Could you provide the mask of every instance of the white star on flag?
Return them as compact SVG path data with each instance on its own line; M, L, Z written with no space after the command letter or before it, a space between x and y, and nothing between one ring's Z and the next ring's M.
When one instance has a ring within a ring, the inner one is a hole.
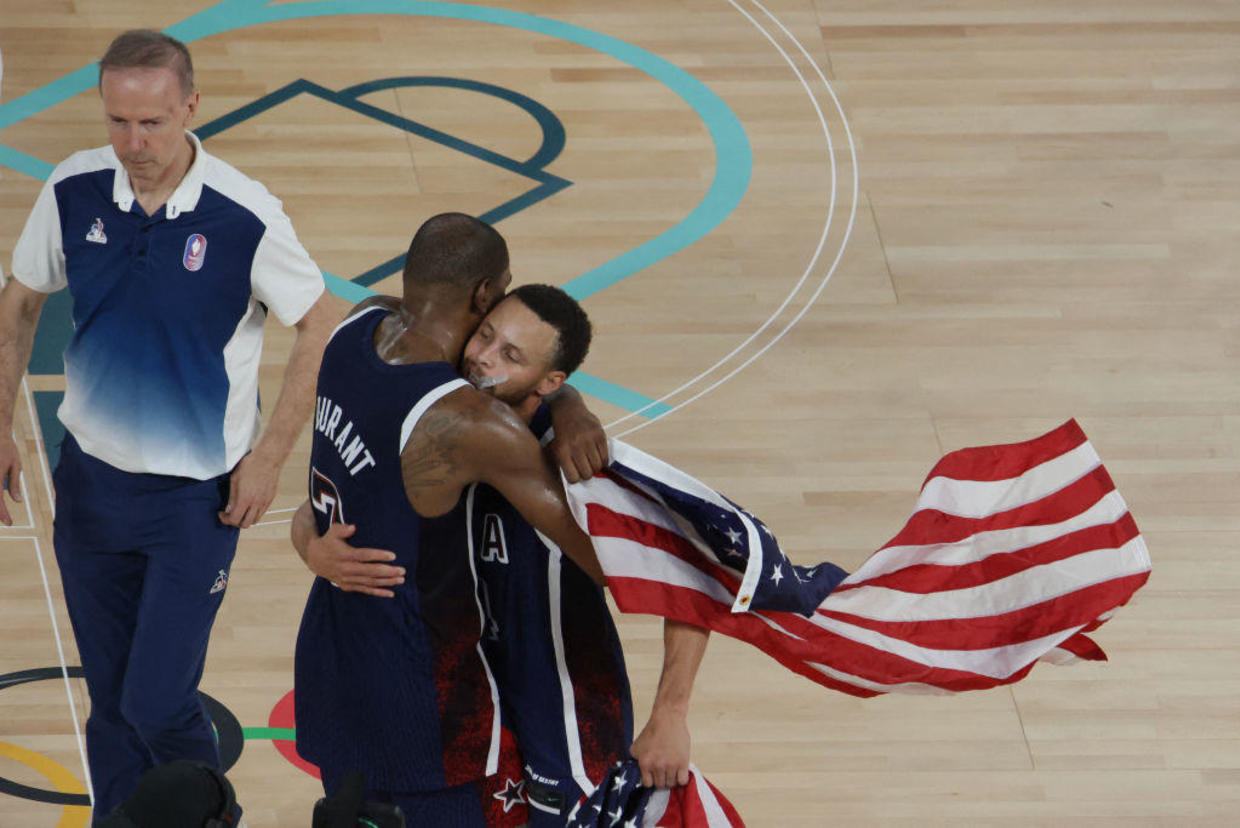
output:
M730 543L736 544L739 540L742 534L733 529L728 529L725 533L728 538Z
M493 797L503 803L504 812L508 813L513 807L526 801L523 794L524 780L515 782L510 778L505 779L505 786L504 790L493 793Z
M776 563L771 576L771 580L778 586L783 578L784 576L781 570L781 565Z

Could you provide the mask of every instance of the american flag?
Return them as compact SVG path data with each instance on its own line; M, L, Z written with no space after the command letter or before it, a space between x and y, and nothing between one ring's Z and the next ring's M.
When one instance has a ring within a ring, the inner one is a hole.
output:
M569 815L566 828L744 828L744 824L734 806L691 763L689 784L669 789L648 788L640 786L640 772L636 760L630 759L614 766L602 780L591 796L582 798Z
M1021 680L1038 660L1059 664L1106 658L1089 636L1147 581L1151 565L1146 546L1126 505L1080 427L1071 421L1028 443L961 449L943 457L924 482L915 511L904 528L851 575L829 562L807 567L791 563L763 522L692 477L628 445L612 441L612 464L603 474L567 488L574 515L593 540L614 599L622 611L662 615L711 629L752 643L789 668L827 687L864 698L888 692L939 693L988 688Z

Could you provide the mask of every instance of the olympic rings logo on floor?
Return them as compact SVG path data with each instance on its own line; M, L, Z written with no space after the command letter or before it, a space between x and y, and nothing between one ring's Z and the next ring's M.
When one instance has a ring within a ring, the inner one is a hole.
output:
M0 776L0 796L6 795L32 801L66 806L66 814L62 826L85 825L91 801L83 783L68 770L51 758L26 748L0 740L0 755L26 766L47 779L56 789L50 790L31 786ZM200 691L200 695L217 733L222 768L226 771L232 768L240 758L247 735L234 714L219 701ZM65 671L58 666L39 668L0 675L0 690L35 682L60 679L67 674L71 678L83 678L83 669L79 666L68 667ZM272 738L267 732L257 732L251 738ZM80 808L81 822L76 820Z

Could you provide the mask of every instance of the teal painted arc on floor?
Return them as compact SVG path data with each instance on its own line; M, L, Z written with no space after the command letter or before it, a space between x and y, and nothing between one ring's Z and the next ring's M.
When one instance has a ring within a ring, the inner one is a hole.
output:
M253 25L315 17L379 14L397 14L438 17L507 26L566 40L609 55L654 77L682 98L705 122L713 143L717 168L708 192L689 215L661 235L566 283L563 288L580 301L686 248L717 228L732 212L746 193L752 172L752 153L745 130L727 104L705 85L684 70L646 50L613 37L569 23L500 8L414 0L317 0L271 5L264 0L225 0L165 29L167 33L187 42ZM94 62L47 85L0 106L0 129L15 124L96 85L98 66ZM589 375L574 376L574 383L587 393L649 417L661 416L672 409L640 394ZM54 167L11 148L0 146L0 163L44 181ZM364 298L358 287L331 274L325 274L331 291L353 302Z
M10 126L42 112L51 106L58 104L79 93L95 86L98 79L98 63L94 62L46 85L16 98L5 104L0 105L0 129Z
M46 181L54 169L54 165L7 146L0 145L0 166L4 166L41 181Z
M187 42L252 25L314 17L375 14L401 14L473 21L517 28L573 42L611 56L649 74L681 97L703 120L711 135L717 165L708 193L686 218L659 236L564 284L565 289L577 299L586 298L690 246L722 223L736 207L747 190L752 172L752 152L741 122L722 99L688 72L640 47L576 25L511 10L446 2L420 2L416 0L321 0L273 5L254 0L226 0L167 28L166 32ZM92 64L0 107L0 130L96 85L97 64ZM14 168L28 173L34 160L24 156ZM0 163L9 163L0 154Z
M569 378L569 383L582 392L631 412L640 412L644 417L655 418L671 411L670 407L642 394L582 371L578 370ZM334 294L350 302L357 303L377 292L324 271L324 276L328 289Z
M578 370L567 381L581 392L613 404L630 412L639 413L643 416L653 419L670 412L671 407L652 398L582 371Z
M333 294L349 302L356 304L371 296L376 295L376 291L325 271L322 271L327 289Z

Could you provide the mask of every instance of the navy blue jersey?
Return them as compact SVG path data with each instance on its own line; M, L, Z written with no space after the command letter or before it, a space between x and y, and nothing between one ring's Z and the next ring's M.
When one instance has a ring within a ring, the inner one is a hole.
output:
M469 490L466 499L471 535L471 555L477 569L480 599L486 616L483 645L499 686L505 724L515 733L529 787L531 808L545 810L534 795L537 788L556 790L569 809L583 793L589 794L611 765L627 757L632 740L632 714L630 692L620 642L602 589L549 541L545 541L496 490L480 483ZM546 427L535 418L536 434Z
M354 768L364 770L371 788L398 791L429 791L478 779L493 771L498 756L499 724L494 686L480 649L481 618L465 535L464 498L454 511L435 520L420 517L406 499L399 454L420 415L439 398L466 385L446 362L395 366L383 362L375 352L372 337L386 310L374 305L342 323L327 346L319 376L310 473L310 497L320 534L334 521L356 525L351 545L392 550L406 571L406 583L394 588L395 599L342 591L320 577L314 580L297 641L295 701L298 752L306 759L340 774Z

